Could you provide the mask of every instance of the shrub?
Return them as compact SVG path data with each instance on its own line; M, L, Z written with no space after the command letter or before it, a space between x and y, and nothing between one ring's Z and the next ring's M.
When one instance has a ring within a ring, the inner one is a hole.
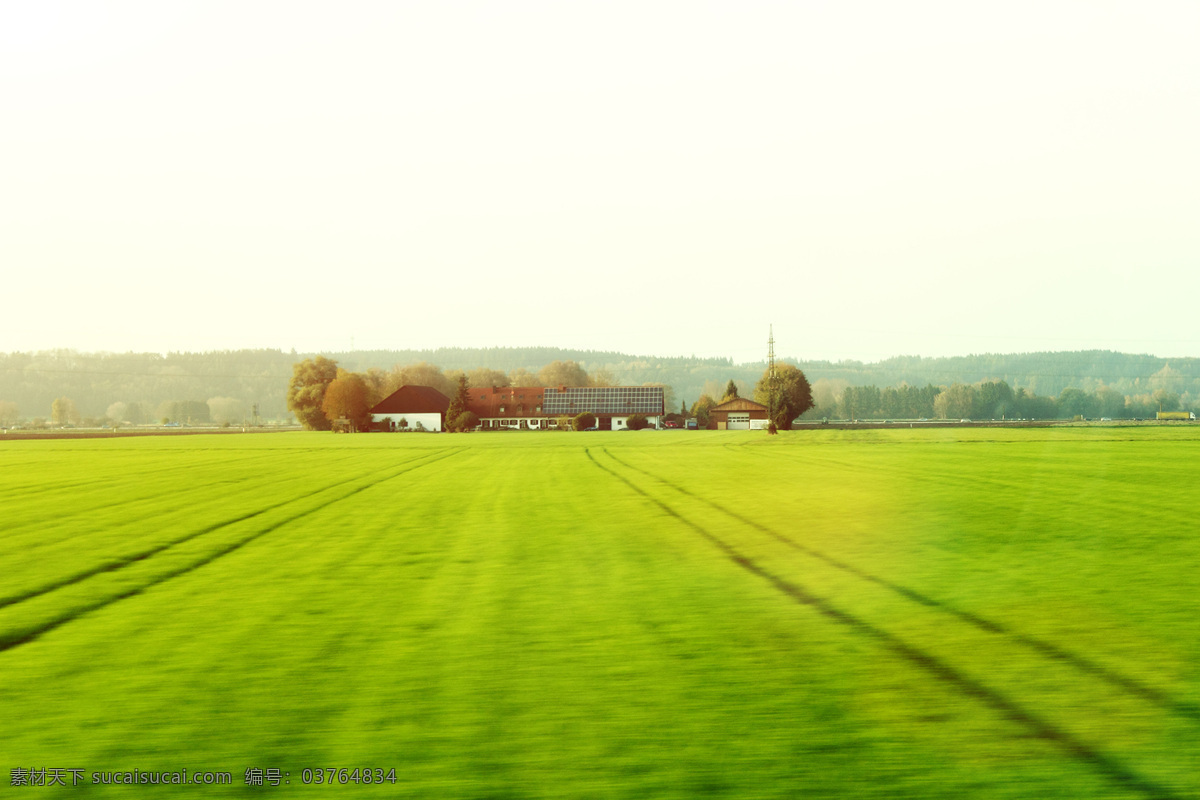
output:
M575 430L579 431L596 426L596 418L594 414L588 412L584 412L574 417L572 423Z
M571 430L572 426L572 419L568 416L564 415L556 418L556 426L558 430L565 431Z
M640 430L648 427L649 423L645 415L641 414L634 414L627 418L626 425L629 430Z
M452 430L461 432L472 431L479 425L480 421L477 415L470 411L465 411L458 415L453 422Z

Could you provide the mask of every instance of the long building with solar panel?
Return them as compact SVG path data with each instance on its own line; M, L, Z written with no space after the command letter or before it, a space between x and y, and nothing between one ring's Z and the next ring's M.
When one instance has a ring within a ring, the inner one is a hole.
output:
M505 387L471 388L468 407L480 420L481 430L543 430L555 428L560 417L574 417L582 413L592 413L597 419L597 427L602 430L621 430L626 428L629 417L637 413L645 416L652 427L661 428L665 400L663 387L559 387Z

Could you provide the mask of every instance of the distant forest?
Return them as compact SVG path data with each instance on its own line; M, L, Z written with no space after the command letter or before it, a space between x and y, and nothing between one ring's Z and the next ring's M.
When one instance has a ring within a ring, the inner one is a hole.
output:
M1147 416L1162 403L1164 410L1200 410L1200 358L1166 358L1101 351L976 355L946 358L899 356L875 363L785 360L803 370L812 384L817 407L808 416L848 417L957 416L960 409L973 409L978 416L1023 415L1018 400L1039 416ZM58 350L0 354L0 424L59 418L66 414L84 423L116 418L137 423L163 420L239 423L251 419L256 407L261 422L284 422L292 419L286 404L287 387L296 363L317 354L264 350L217 351L200 353L90 353ZM519 377L533 374L554 361L575 361L588 372L620 385L662 384L671 388L675 404L691 406L704 394L720 400L730 379L749 398L766 362L736 364L725 358L638 356L614 352L536 348L442 348L430 350L360 351L322 354L351 371L387 370L424 363L448 373L489 370ZM940 410L932 407L937 395L957 385L969 387L943 398Z

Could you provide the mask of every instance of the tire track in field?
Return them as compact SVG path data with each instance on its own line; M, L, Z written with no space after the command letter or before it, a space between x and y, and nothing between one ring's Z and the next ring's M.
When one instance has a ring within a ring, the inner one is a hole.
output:
M597 467L611 476L679 522L697 533L720 551L732 562L745 571L760 578L791 599L854 631L877 641L902 658L1027 728L1037 737L1053 743L1070 756L1087 764L1109 779L1124 787L1161 800L1184 800L1182 796L1148 778L1037 714L1001 692L987 686L934 655L911 644L885 629L838 608L797 584L774 575L716 535L690 520L619 473L601 463L585 448L585 455ZM612 460L623 465L607 451L603 451Z
M160 488L117 502L99 500L87 507L79 507L54 519L56 524L87 515L99 509L111 511L161 497L168 491ZM241 493L263 489L261 483L246 487L246 481L242 479L232 481L228 476L217 477L212 480L191 485L182 491L169 492L178 506L188 502L193 495L209 493L213 487L234 482ZM58 538L41 538L37 541L21 545L22 552L27 553L67 542L79 536L91 535L94 531L86 531L79 533L69 533ZM14 536L42 523L42 519L30 519L6 530L6 534ZM162 511L151 511L142 515L122 518L122 524L130 524L152 519L162 515ZM95 491L102 491L117 481L106 481L103 486L96 486ZM0 608L4 607L6 598L0 598ZM328 462L328 466L339 465L340 461ZM235 462L239 468L246 462Z
M174 465L172 459L166 458L152 466L128 472L121 472L115 475L108 473L100 477L73 481L68 483L52 483L48 484L43 481L18 485L7 485L0 493L0 497L15 496L28 497L40 494L76 489L102 490L115 484L132 481L147 475L157 476ZM225 463L219 455L199 465L203 468ZM257 458L239 459L236 463L258 460ZM93 450L87 454L95 454Z
M80 582L96 575L115 571L147 559L172 548L231 525L248 520L268 512L311 496L317 492L310 491L259 509L217 522L182 536L129 555L120 557L93 567L87 568L29 590L0 598L0 609L19 603ZM318 491L326 491L361 479L361 475L328 485ZM428 457L423 455L406 462L415 466L423 465L413 463Z
M675 491L712 508L743 524L769 536L788 547L861 579L873 583L915 603L952 616L982 631L1007 637L1043 655L1066 664L1152 703L1166 711L1200 722L1200 705L1174 698L1155 688L1058 645L1018 631L1000 622L957 608L918 591L865 571L806 545L659 476L621 460L604 449L604 454L622 466L656 480Z
M460 447L419 463L406 462L405 467L351 489L315 507L302 510L238 540L223 546L191 563L157 576L141 584L104 597L93 603L73 608L62 614L26 629L0 633L0 654L38 639L43 635L83 616L143 592L167 581L190 573L217 560L290 523L320 511L332 505L399 476L460 453L464 448ZM116 567L94 570L87 576L71 581L75 583L102 572L109 572L142 560L187 540L260 515L265 512L363 479L361 477L335 483L318 491L239 517L190 535L185 539L157 548L143 557L128 561ZM63 583L53 588L61 588L70 584Z

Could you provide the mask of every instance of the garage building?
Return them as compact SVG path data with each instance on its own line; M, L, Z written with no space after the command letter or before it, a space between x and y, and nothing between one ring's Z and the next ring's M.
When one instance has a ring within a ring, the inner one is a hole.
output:
M747 430L765 428L767 424L768 414L768 407L748 399L738 397L727 401L711 408L709 412L710 428L721 430Z

